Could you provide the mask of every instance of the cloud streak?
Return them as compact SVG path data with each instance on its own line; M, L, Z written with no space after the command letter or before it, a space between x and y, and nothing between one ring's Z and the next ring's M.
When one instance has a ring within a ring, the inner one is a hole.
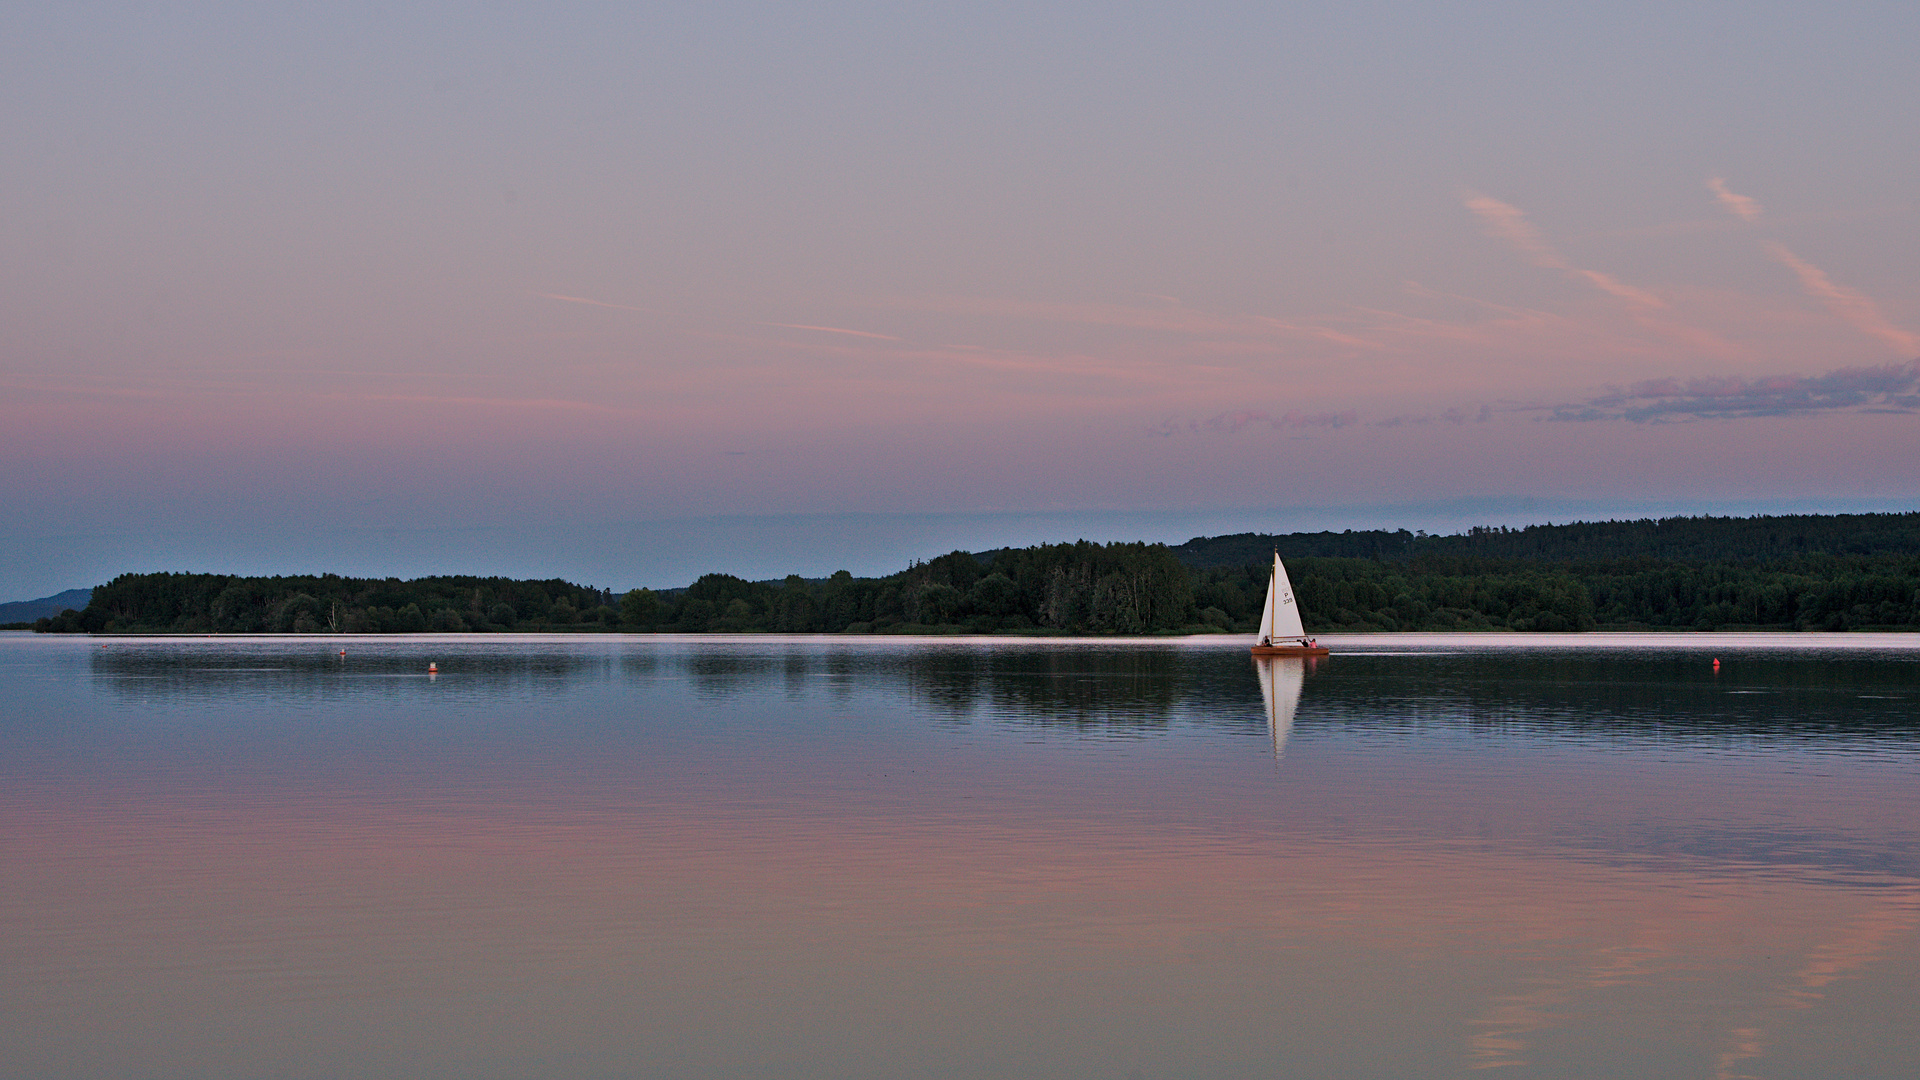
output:
M764 323L760 325L779 328L812 331L888 341L902 341L899 337L867 331L806 324Z
M902 341L898 337L873 332L820 325L761 322L756 325L777 328L810 331L889 341ZM648 314L657 314L652 309L609 302L592 298L550 293L535 293L541 298L575 304Z
M1239 410L1216 415L1206 420L1206 426L1212 430L1234 432L1250 426L1263 426L1278 430L1286 429L1297 430L1314 428L1337 429L1358 423L1358 413L1352 410L1336 412L1328 411L1309 413L1292 410L1279 416L1256 410Z
M1920 412L1920 360L1901 364L1839 369L1817 376L1736 377L1644 380L1579 402L1552 407L1549 419L1562 421L1629 420L1637 423L1854 412Z
M1188 307L1169 297L1156 297L1166 302L1153 308L1100 302L1074 303L1045 302L969 296L929 295L880 299L879 303L887 308L1041 323L1077 325L1163 333L1177 336L1232 340L1265 341L1290 338L1311 339L1346 348L1379 349L1380 344L1327 326L1303 324L1261 315L1221 314Z
M1487 424L1504 415L1531 415L1538 419L1566 422L1625 420L1637 423L1673 423L1700 420L1861 413L1920 414L1920 359L1901 364L1836 369L1816 376L1786 375L1754 377L1657 378L1614 387L1582 400L1552 405L1505 401L1458 406L1434 413L1406 413L1365 421L1358 410L1309 412L1296 410L1278 416L1258 409L1221 412L1205 420L1167 420L1150 430L1161 436L1209 431L1231 434L1253 426L1276 430L1337 429L1361 425L1382 429L1446 425L1457 426Z
M1466 199L1466 206L1479 217L1487 234L1507 242L1536 265L1545 268L1564 270L1570 268L1565 260L1546 242L1539 231L1519 208L1487 196L1474 196Z
M602 301L596 299L559 294L543 293L537 293L536 295L542 298L583 305L619 310L652 314L650 309Z
M1299 431L1313 429L1335 430L1360 424L1360 417L1356 410L1310 412L1292 411L1278 415L1259 410L1235 410L1216 414L1204 420L1191 419L1184 421L1169 418L1149 430L1151 434L1162 436L1209 431L1231 434L1250 428Z
M1756 221L1764 211L1761 204L1753 198L1732 192L1727 186L1723 178L1716 177L1707 179L1706 185L1720 203L1733 214L1748 222Z
M1909 355L1920 351L1920 337L1895 325L1880 310L1875 302L1864 295L1836 284L1819 268L1799 258L1784 246L1776 242L1769 242L1765 246L1771 256L1795 272L1807 293L1824 304L1833 315L1864 333L1887 342Z
M1476 406L1465 406L1455 407L1436 414L1402 414L1373 422L1373 426L1388 428L1444 422L1459 425L1470 423L1486 423L1492 420L1495 410L1491 404L1482 403Z
M1865 334L1885 341L1909 355L1920 351L1920 336L1901 328L1886 317L1873 300L1865 295L1834 283L1822 269L1804 260L1776 240L1763 244L1770 257L1793 271L1807 294L1820 302L1837 318ZM1730 191L1722 177L1708 179L1707 186L1724 208L1747 223L1757 221L1763 209L1755 199Z
M1508 243L1533 265L1563 272L1617 298L1639 307L1663 308L1668 305L1657 296L1621 282L1602 272L1574 266L1553 248L1519 208L1484 195L1475 195L1467 198L1464 205L1479 218L1487 234Z

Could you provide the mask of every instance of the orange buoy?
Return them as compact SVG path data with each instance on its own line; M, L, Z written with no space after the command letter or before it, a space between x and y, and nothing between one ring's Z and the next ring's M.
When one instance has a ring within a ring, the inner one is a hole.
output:
M437 673L437 663L430 662L428 669L429 673Z

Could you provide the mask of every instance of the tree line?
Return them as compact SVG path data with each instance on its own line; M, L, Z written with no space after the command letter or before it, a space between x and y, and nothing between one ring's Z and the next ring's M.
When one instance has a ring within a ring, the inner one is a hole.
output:
M96 589L87 608L40 620L35 629L48 632L295 633L378 633L526 631L763 632L811 633L920 632L1147 634L1210 629L1196 620L1191 574L1165 544L1080 542L976 554L956 551L883 578L856 578L843 570L825 579L752 582L727 574L707 574L682 590L636 589L621 596L568 582L462 577L369 580L335 576L257 577L169 573L125 574Z
M1592 630L1920 630L1920 555L1817 555L1759 562L1634 559L1561 563L1438 557L1400 561L1342 558L1305 558L1287 563L1306 626L1312 632L1499 630L1550 632ZM1266 563L1199 571L1197 602L1217 608L1235 630L1256 622L1269 571Z
M726 574L707 574L684 589L637 589L621 595L564 581L448 576L402 581L319 576L259 577L173 573L124 575L95 590L88 607L36 622L43 632L374 633L493 631L657 632L1155 634L1253 631L1258 624L1274 548L1286 558L1306 626L1313 633L1342 631L1672 629L1920 630L1920 514L1724 518L1693 518L1472 530L1449 538L1386 531L1198 538L1183 545L1078 542L974 553L956 551L881 578L857 578L843 570L827 578L752 582Z
M1406 563L1423 557L1594 563L1647 558L1683 563L1772 561L1813 554L1850 555L1920 555L1920 512L1834 515L1765 515L1743 518L1702 516L1506 527L1476 527L1459 534L1429 535L1423 531L1379 530L1282 534L1249 533L1195 538L1174 549L1183 562L1197 569L1249 565L1278 551L1290 567L1296 558L1357 558Z
M411 580L350 578L333 575L253 577L214 574L150 573L122 575L95 589L86 608L39 620L33 629L50 632L283 633L402 633L617 628L619 598L613 593L560 580L528 581L497 577L441 576Z

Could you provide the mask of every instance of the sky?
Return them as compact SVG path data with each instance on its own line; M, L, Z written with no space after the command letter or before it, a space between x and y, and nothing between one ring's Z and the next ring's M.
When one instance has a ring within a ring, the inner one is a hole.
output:
M0 599L27 598L143 570L560 576L607 588L684 585L699 573L882 573L957 547L1345 527L1453 528L1584 517L1920 508L1919 86L1909 60L1920 17L1913 4L1398 3L1343 5L660 4L426 5L59 4L0 7L0 544Z

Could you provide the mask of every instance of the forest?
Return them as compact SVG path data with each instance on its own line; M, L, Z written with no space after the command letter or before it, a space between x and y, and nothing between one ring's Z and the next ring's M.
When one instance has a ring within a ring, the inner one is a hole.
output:
M1078 542L940 556L882 578L857 578L843 570L827 578L760 581L709 573L685 588L616 593L565 581L449 576L402 581L319 576L255 577L174 573L127 574L95 589L88 607L38 621L41 632L174 633L649 632L1140 634L1252 632L1257 625L1273 550L1285 557L1309 632L1477 630L1559 632L1598 629L1920 630L1920 513L1652 520L1476 529L1450 536L1381 531L1197 538L1182 545Z
M1745 518L1691 517L1535 525L1522 528L1476 527L1459 534L1429 535L1424 532L1374 530L1273 535L1252 533L1194 538L1174 549L1183 562L1197 569L1246 565L1267 558L1276 550L1289 563L1304 557L1361 558L1392 562L1444 557L1512 561L1597 563L1641 559L1686 563L1767 561L1810 555L1920 555L1920 513L1888 514L1758 516Z
M556 631L863 633L870 632L1003 632L1125 634L1208 630L1193 606L1193 576L1164 544L1077 542L978 555L956 551L883 578L856 578L844 571L824 579L751 582L726 574L707 574L682 590L633 590L623 595L558 580L538 581L466 577L370 580L335 576L255 577L169 573L127 574L95 589L87 608L41 620L33 627L44 632L171 633L362 633Z

